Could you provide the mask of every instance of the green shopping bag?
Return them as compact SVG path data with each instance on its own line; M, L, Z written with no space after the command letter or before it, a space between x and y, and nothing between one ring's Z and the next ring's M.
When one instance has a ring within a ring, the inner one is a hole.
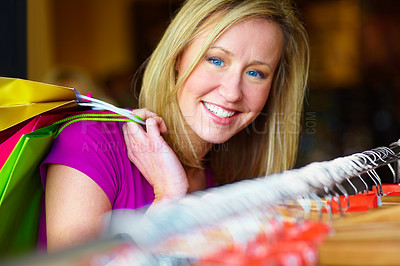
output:
M75 121L85 120L120 121L133 121L143 124L145 123L135 116L128 110L119 108L96 99L82 95L74 89L26 80L0 77L0 143L4 144L0 147L0 159L2 166L0 170L0 257L20 254L36 248L41 207L41 198L43 194L43 190L40 177L39 166L47 154L59 128L59 124L54 125L39 129L31 133L23 135L10 141L10 137L21 129L26 121L33 121L38 115L63 114L68 117L59 123L67 122L60 129ZM88 109L110 111L114 114L106 114L98 111L75 116L69 116L74 112ZM16 145L14 141L15 139L19 139ZM8 146L7 141L13 142ZM8 147L7 151L1 148ZM35 121L34 127L38 126Z
M52 143L54 139L61 130L70 124L75 122L84 120L103 121L140 121L139 116L134 120L109 111L82 111L58 121L52 125L45 127L24 135L20 139L0 171L0 257L20 254L35 249L37 244L39 224L42 201L43 189L41 181L39 168L41 163L47 155Z
M43 190L40 177L39 166L48 152L58 129L60 125L52 125L22 136L4 165L0 172L0 257L19 254L36 248L38 233L40 212L41 208L41 199L43 194Z

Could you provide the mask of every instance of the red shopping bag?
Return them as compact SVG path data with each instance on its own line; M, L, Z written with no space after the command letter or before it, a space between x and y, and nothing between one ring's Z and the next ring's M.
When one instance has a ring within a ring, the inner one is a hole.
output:
M21 123L21 125L17 125L9 129L8 130L9 134L12 133L10 137L4 140L0 145L0 169L1 169L9 156L21 137L25 134L30 133L38 129L48 126L61 119L66 115L64 114L50 114L46 115L40 115L35 117L31 119L26 123ZM4 133L3 136L7 136Z

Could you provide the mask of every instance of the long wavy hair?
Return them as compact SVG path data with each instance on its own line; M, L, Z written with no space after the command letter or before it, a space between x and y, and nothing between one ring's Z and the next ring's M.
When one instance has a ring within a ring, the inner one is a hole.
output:
M214 145L206 157L216 177L217 183L222 184L244 179L261 176L285 170L293 166L297 155L298 143L304 96L307 84L309 64L309 47L307 33L291 0L187 0L170 24L158 45L151 56L145 71L139 101L140 108L145 107L161 116L167 125L168 133L163 136L185 167L191 167L202 168L204 164L201 158L197 158L194 145L189 140L188 133L185 128L185 121L178 104L177 97L177 92L196 66L203 58L214 41L232 26L245 20L255 18L264 18L279 25L282 31L284 40L281 57L274 75L270 93L267 102L259 116L248 126L225 143ZM189 44L205 31L211 29L207 38L191 64L178 80L177 61L182 53Z

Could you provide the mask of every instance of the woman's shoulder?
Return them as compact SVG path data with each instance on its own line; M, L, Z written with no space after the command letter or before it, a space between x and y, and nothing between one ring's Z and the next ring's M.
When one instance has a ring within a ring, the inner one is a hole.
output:
M116 200L126 184L127 180L140 178L140 173L135 171L135 167L131 164L127 155L122 132L122 126L123 122L107 121L77 121L65 127L54 141L52 146L47 156L41 166L41 173L43 185L45 182L47 164L61 164L75 169L85 174L100 186L112 203Z
M82 120L74 121L61 127L59 134L60 138L69 135L67 136L72 137L82 138L99 135L106 136L122 136L122 126L123 122L117 121L100 121L94 120L88 119L90 120Z
M114 162L117 157L122 157L126 154L126 150L122 130L122 126L123 122L115 121L104 121L85 120L81 121L77 121L67 125L59 134L57 138L54 141L49 155L58 156L65 159L76 160L79 158L82 161L89 159L99 158L99 160L105 160L110 161L112 158Z

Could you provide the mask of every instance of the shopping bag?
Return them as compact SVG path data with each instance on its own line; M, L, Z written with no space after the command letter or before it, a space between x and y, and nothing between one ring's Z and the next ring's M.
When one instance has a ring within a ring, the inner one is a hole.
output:
M0 77L0 170L4 164L22 135L51 124L61 118L59 114L74 110L83 109L77 105L77 91L72 88L70 88L21 79ZM46 117L37 115L47 113Z
M110 121L134 121L121 115L109 112L89 111L85 111L77 115L67 117L50 126L45 127L24 135L20 138L4 165L0 171L0 257L9 256L24 253L33 249L37 246L38 233L40 213L42 204L43 187L42 187L39 168L41 163L46 156L54 139L62 128L74 122L83 120Z
M72 88L58 86L26 80L0 77L0 256L8 256L30 250L36 246L43 190L40 179L39 166L41 162L47 154L59 125L47 126L62 118L72 111L88 109L78 106L77 91Z
M20 139L0 171L0 257L13 255L31 250L36 246L37 242L41 204L41 199L43 192L39 171L39 167L44 158L47 154L59 125L52 125L24 135Z
M54 114L42 115L36 116L21 125L17 125L4 131L10 131L10 133L2 135L9 136L3 140L0 144L0 169L1 169L21 137L25 134L27 134L43 127L51 125L57 121L65 117L65 113L60 113L58 114Z
M60 109L77 108L77 104L76 89L38 82L26 80L11 78L0 77L0 131L2 131L38 115L55 109L62 110Z
M111 104L86 96L80 94L76 89L27 80L12 78L0 77L0 144L13 134L3 134L8 130L17 127L12 133L17 131L29 120L40 114L50 114L75 111L83 107L87 109L98 110L106 110L114 112L141 124L145 123L138 118L134 116L130 110L117 107Z
M94 115L99 115L97 110L107 110L112 113L103 114L103 121L133 121L143 124L145 123L135 116L128 110L119 108L112 105L90 97L84 96L74 89L25 80L0 77L0 137L2 160L4 164L0 170L0 257L21 253L33 249L37 244L39 221L43 190L40 177L39 166L47 154L53 140L59 129L59 124L47 125L53 121L65 116L76 121L92 119ZM73 118L76 111L89 109L97 111L90 111L89 118Z
M38 82L20 79L0 77L0 131L3 131L40 114L57 109L58 111L63 110L73 109L78 106L77 102L76 89Z

